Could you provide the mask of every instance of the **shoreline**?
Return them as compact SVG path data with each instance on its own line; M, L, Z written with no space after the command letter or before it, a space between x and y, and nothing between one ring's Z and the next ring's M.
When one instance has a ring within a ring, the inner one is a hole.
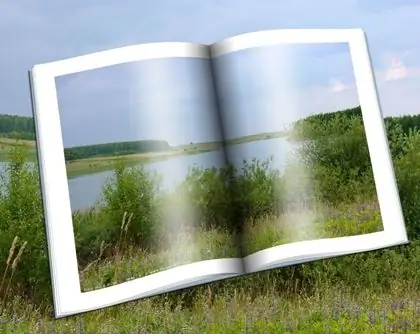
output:
M110 156L94 156L83 159L67 161L66 166L68 179L72 179L83 176L103 172L114 170L116 160L122 160L127 165L131 167L137 165L162 161L175 157L188 155L192 155L216 151L228 146L237 145L255 141L268 140L278 138L287 137L287 131L277 131L275 132L266 132L258 134L245 136L226 140L224 143L222 141L216 142L190 143L192 144L173 146L171 151L138 153L133 154ZM0 138L0 162L5 163L9 161L8 155L11 147L20 146L28 150L26 154L28 161L33 162L37 160L35 141L30 141L16 140L5 138Z
M66 162L67 173L68 179L73 179L82 176L115 170L115 163L119 160L123 161L126 165L130 167L167 160L174 157L199 154L205 153L217 150L217 148L209 149L202 148L188 151L182 150L178 150L162 152L134 154L110 157L95 157L72 161L74 162Z
M66 162L67 168L68 179L72 179L80 176L98 173L108 171L114 169L114 162L120 159L125 162L127 166L131 166L167 160L173 157L198 154L216 151L224 147L242 144L250 142L280 138L288 136L287 135L286 131L278 131L276 132L267 132L259 134L240 137L238 138L226 140L225 143L221 142L208 142L193 144L175 146L172 151L142 153L116 156L102 157L94 157Z

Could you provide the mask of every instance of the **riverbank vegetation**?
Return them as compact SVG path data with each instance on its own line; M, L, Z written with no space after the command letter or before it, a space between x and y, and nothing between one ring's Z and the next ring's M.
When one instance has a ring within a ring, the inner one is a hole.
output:
M276 131L272 132L267 132L251 135L244 136L236 138L229 139L225 141L225 145L235 145L244 143L249 142L272 139L276 138L285 137L287 133L286 131Z
M401 118L386 123L405 218L411 241L410 245L374 252L352 255L254 274L155 297L56 321L51 320L51 290L43 216L37 171L24 166L25 157L20 148L13 149L3 185L6 191L0 197L0 268L4 274L0 289L2 308L0 327L7 331L30 332L50 331L127 333L174 332L233 333L249 331L254 333L347 333L418 332L420 325L420 224L420 161L419 157L420 133L415 124ZM120 161L115 165L114 175L104 187L102 201L86 212L73 213L74 226L82 284L87 290L113 284L143 274L153 257L156 266L165 265L171 250L155 246L166 244L161 238L172 225L155 223L165 218L156 209L164 200L179 208L174 198L161 196L158 176L146 175L143 169L130 169ZM273 219L290 214L290 202L281 198L307 199L306 187L293 187L268 166L270 162L248 161L240 172L231 166L221 169L193 169L178 190L195 207L192 224L198 230L195 235L186 229L177 241L199 240L203 258L209 249L211 256L227 256L235 253L234 236L245 228L253 238L247 243L259 247L272 244L283 235L283 242L295 240L297 231L303 229L289 220L277 232L276 240L272 240ZM310 118L296 124L294 132L305 144L300 152L304 167L312 171L312 198L323 205L323 217L328 218L319 233L341 235L376 231L381 226L368 153L360 113L355 110L320 117ZM288 188L297 191L285 197Z
M35 140L35 130L34 121L32 117L14 115L0 114L0 137L5 138L23 140L27 140L31 141Z
M28 161L34 161L36 158L36 146L35 141L31 140L25 140L15 139L0 137L0 161L8 161L9 159L10 152L13 148L18 147L25 147L25 154Z
M161 146L161 149L153 150L150 147L143 152L135 153L128 151L124 152L111 150L108 155L94 155L88 154L86 158L66 160L66 166L68 179L83 175L92 174L105 171L113 171L117 161L123 161L126 167L135 166L141 164L155 162L165 160L176 156L185 155L193 155L217 150L222 148L222 143L218 142L210 142L208 143L201 143L177 146L170 147L169 144L167 149L163 149L165 145ZM111 143L109 144L102 144L116 147L122 143ZM77 150L83 147L75 147L64 150ZM100 145L91 145L94 149ZM135 143L142 143L140 142L132 142Z

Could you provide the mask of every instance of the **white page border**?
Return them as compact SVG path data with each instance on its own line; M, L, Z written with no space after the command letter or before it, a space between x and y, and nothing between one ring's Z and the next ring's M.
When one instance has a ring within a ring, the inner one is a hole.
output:
M59 76L131 62L149 59L184 57L201 58L209 58L209 50L207 46L197 44L169 42L171 43L155 43L125 47L34 66L30 73L31 91L37 135L37 143L42 195L45 215L48 246L54 302L54 311L57 318L100 308L185 287L233 276L243 273L243 264L241 259L220 259L196 262L155 273L151 275L106 288L88 292L81 292L69 194L56 88L55 78Z
M362 29L285 29L256 32L245 34L227 39L211 46L211 53L214 58L225 54L253 48L281 44L339 43L348 43L350 50L359 100L361 108L374 177L384 231L362 235L300 242L283 245L263 250L250 255L245 258L245 269L251 272L284 265L286 261L294 264L310 261L316 258L324 258L352 253L373 250L408 243L408 239L391 156L373 74L369 50L365 34Z

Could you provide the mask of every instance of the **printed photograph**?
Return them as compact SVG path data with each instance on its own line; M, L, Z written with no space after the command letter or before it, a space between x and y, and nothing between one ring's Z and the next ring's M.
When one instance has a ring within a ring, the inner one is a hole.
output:
M236 170L237 180L233 193L243 235L242 242L244 256L272 247L292 242L364 234L383 230L363 122L356 89L351 57L348 43L302 44L279 45L249 49L220 56L215 60L223 123L225 127L227 157L230 165Z
M212 190L223 192L223 188L218 189L211 171L225 166L226 158L223 150L220 125L209 60L190 58L146 60L63 76L56 79L59 108L78 260L82 290L87 291L121 283L180 265L210 259L239 257L239 246L227 220L221 221L213 218L213 211L230 209L229 203L216 203L217 195Z

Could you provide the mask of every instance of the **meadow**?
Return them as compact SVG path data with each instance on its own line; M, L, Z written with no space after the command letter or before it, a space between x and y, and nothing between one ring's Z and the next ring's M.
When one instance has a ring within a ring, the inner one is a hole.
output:
M43 332L128 333L172 332L209 333L388 333L392 332L417 333L420 329L420 223L420 165L419 152L420 136L415 117L387 121L387 131L405 217L411 243L407 246L331 259L244 276L180 291L59 320L52 320L51 284L48 263L42 204L37 170L27 169L24 163L27 157L22 147L11 148L9 164L5 172L9 175L3 183L6 190L0 197L0 269L3 274L0 289L0 332L36 333ZM124 161L118 160L115 166L114 177L104 186L102 202L87 211L74 213L73 219L82 285L89 289L116 283L149 270L148 266L159 266L170 250L153 253L154 246L164 231L154 228L161 217L153 210L162 201L157 180L140 169L128 168ZM305 165L314 172L314 196L325 210L321 212L327 221L317 233L317 237L347 235L376 231L381 228L367 146L359 109L311 117L295 124L294 135L305 143L301 152ZM210 249L211 257L235 253L234 236L245 229L252 238L246 243L254 247L265 247L279 241L288 242L298 226L282 223L282 217L288 214L287 205L280 200L286 175L280 176L268 168L269 162L250 161L245 164L240 175L231 165L221 169L193 169L181 187L200 214L196 217L202 249ZM280 221L273 241L273 219ZM179 241L183 244L189 238L183 239L181 233Z

